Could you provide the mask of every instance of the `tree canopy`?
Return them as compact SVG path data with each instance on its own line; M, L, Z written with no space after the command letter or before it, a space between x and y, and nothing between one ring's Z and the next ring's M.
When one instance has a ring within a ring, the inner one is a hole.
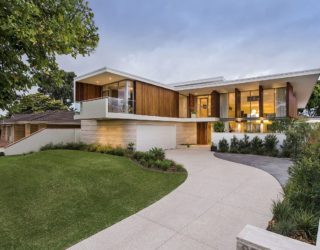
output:
M39 1L35 0L8 0L6 1L0 1L0 109L6 109L17 96L17 91L25 91L38 84L43 76L48 76L57 84L61 84L63 79L63 75L56 61L56 55L70 55L75 58L78 55L89 55L97 45L99 38L98 39L97 28L93 20L94 15L86 0L43 0Z
M63 76L62 79L62 83L58 85L57 85L52 77L46 75L42 77L41 81L39 84L38 92L48 95L52 98L59 100L65 105L69 107L70 107L73 102L73 80L76 76L74 72L69 72L61 71Z
M314 88L314 89L310 98L306 106L305 112L306 110L308 114L310 116L320 116L320 81L318 81Z
M36 93L34 94L24 95L19 98L11 104L8 108L8 112L7 116L9 116L9 117L14 114L27 113L33 113L42 112L50 110L67 110L68 108L67 106L63 104L60 100L56 100L45 95L41 93Z

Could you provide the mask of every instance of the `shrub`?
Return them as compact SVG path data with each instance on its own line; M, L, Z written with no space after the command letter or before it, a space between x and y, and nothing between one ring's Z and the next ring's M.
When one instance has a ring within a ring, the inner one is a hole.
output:
M288 157L296 159L300 157L301 153L302 151L303 153L303 148L309 139L310 138L312 129L311 129L310 125L304 122L299 122L292 124L292 126L287 129L285 133L286 137L287 138L283 141L283 145L281 146L282 150L282 154L284 157Z
M265 136L264 141L264 153L267 155L272 156L276 156L278 155L278 151L277 147L276 147L279 141L278 140L276 136L277 135L269 134Z
M304 232L309 239L316 240L315 234L316 236L318 229L319 218L312 213L308 211L304 210L298 210L300 211L296 211L293 215L293 219L296 225L297 230L302 231Z
M239 142L239 149L240 153L244 154L248 154L251 153L251 146L250 146L251 144L249 140L249 136L246 134L245 133L243 140L242 138Z
M139 161L144 158L145 154L144 152L139 151L135 151L132 156L132 158L138 161Z
M230 152L233 153L239 153L240 149L239 141L237 137L235 136L233 136L230 143Z
M129 151L134 151L135 149L135 144L133 142L129 142L131 143L128 143L127 148Z
M251 152L255 154L262 155L264 150L263 140L258 137L259 136L255 136L251 141Z
M278 221L283 220L287 220L291 217L293 210L289 203L285 201L274 201L272 206L272 210L274 218L274 219Z
M217 147L212 141L211 147L211 151L217 152L215 151L217 151Z
M154 147L152 148L148 151L149 154L153 156L154 159L159 160L164 160L165 158L165 153L163 149L161 148Z
M126 154L126 150L118 146L119 147L113 148L106 148L106 151L105 149L104 153L118 156L124 156Z
M271 121L273 122L272 123L269 128L271 132L276 133L282 133L284 132L293 125L296 121L295 119L287 118L284 119Z
M97 144L89 144L87 148L87 151L91 152L95 152L98 150L96 150L99 145Z
M181 164L175 164L176 171L179 172L185 172L186 170L184 168Z
M223 138L223 139L219 141L219 151L222 152L228 152L229 148L229 144L225 138Z
M74 150L87 150L87 145L81 142L77 143L69 143L63 144L65 143L60 143L56 144L50 143L40 148L40 151L51 150L59 149Z
M77 150L86 150L88 146L87 145L87 144L80 142L78 143L67 143L64 148L64 149Z
M0 152L0 156L5 156L5 153L4 152Z
M310 243L315 243L316 236L318 228L318 224L320 217L320 145L320 138L319 140L320 127L316 125L308 131L305 131L302 146L300 149L299 156L295 158L294 163L289 170L289 180L287 184L284 188L284 199L283 204L277 206L273 211L274 215L275 223L272 227L271 230L275 232L301 239ZM286 204L291 208L289 212L280 212L284 210L281 205ZM291 130L296 132L300 131L301 127L296 130ZM285 216L280 216L281 214L285 214ZM296 125L299 126L305 126L303 125Z
M281 234L285 236L293 236L295 231L296 231L296 226L294 222L290 220L283 220L279 221L273 226L272 231L277 232L275 233Z
M41 151L49 150L53 149L53 144L51 143L47 144L46 145L41 147L40 150Z
M214 123L214 127L213 125L214 129L214 132L223 132L225 131L225 127L223 122L219 121L215 122Z
M169 168L173 166L173 162L170 160L165 159L165 160L160 161L160 164L158 165L160 169L164 170L162 171L167 171Z
M299 208L306 210L316 211L320 211L320 164L319 151L317 152L311 151L297 161L291 166L289 170L289 174L290 178L284 190L286 198L294 207Z

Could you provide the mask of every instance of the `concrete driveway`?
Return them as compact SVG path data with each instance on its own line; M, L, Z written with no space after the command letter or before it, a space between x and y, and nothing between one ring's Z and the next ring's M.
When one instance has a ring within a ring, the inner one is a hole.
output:
M273 200L281 198L282 188L275 178L261 170L216 158L212 153L206 149L179 149L166 152L167 157L183 164L188 171L188 178L182 185L159 201L135 214L73 246L71 249L193 249L215 249L232 250L236 249L236 236L247 223L265 229L272 216L270 208Z

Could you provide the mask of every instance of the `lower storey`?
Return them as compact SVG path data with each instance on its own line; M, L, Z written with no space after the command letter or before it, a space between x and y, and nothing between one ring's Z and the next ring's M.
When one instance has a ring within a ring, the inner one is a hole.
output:
M189 122L191 123L173 122L147 121L119 120L81 120L81 130L80 137L82 142L90 144L95 143L106 145L126 147L130 143L134 143L137 150L147 150L153 147L160 147L166 149L170 149L175 148L179 145L188 144L207 144L211 143L211 124L206 122L201 123Z

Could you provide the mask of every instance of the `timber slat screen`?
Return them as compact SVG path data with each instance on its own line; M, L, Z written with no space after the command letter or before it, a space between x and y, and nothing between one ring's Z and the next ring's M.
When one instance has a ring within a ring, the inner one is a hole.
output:
M135 87L135 91L136 97L135 95L136 107L136 114L142 115L146 115L166 117L179 117L179 96L178 92L152 85L139 82L136 82Z
M99 98L102 97L102 90L101 86L100 86L89 84L78 82L76 82L76 101L81 101Z

